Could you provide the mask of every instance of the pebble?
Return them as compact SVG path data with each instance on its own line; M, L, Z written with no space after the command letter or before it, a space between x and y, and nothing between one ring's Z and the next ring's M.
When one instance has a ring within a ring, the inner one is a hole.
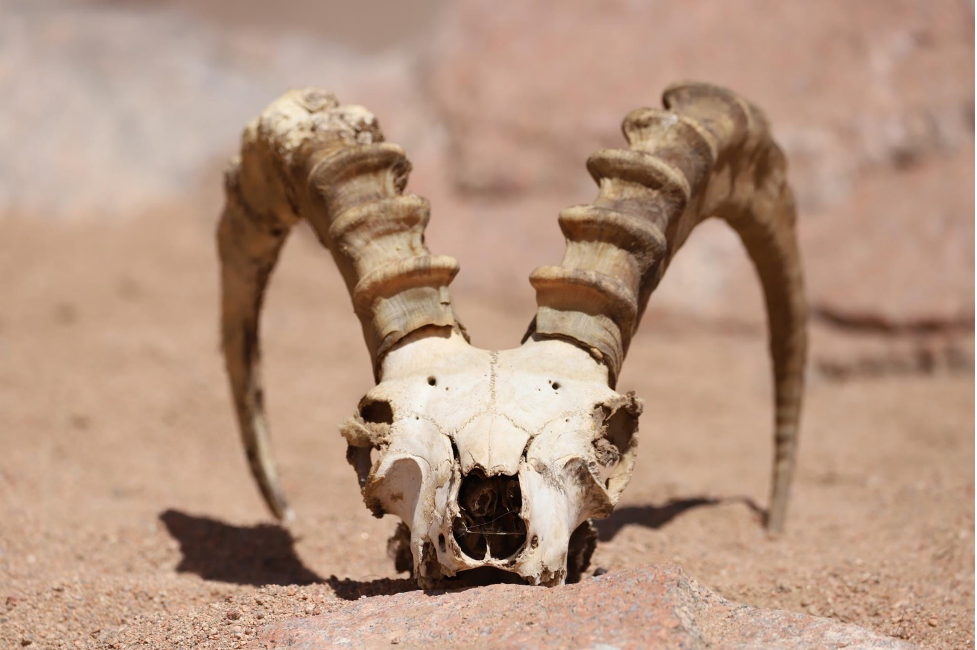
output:
M937 627L939 622L937 618L931 618L928 620L928 624L932 627Z
M229 610L225 616L230 620L237 620L241 618L241 613L236 610Z

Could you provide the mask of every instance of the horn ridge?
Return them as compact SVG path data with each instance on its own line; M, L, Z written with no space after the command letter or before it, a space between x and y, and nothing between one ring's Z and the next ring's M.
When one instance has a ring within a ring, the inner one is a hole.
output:
M307 219L322 243L329 249L347 284L378 378L383 357L399 340L420 329L433 326L464 331L456 319L447 287L459 269L454 258L430 255L422 237L431 211L426 199L403 195L411 166L402 148L386 142L374 116L362 106L341 105L334 96L317 88L291 91L271 104L243 132L240 153L232 162L225 178L225 203L217 233L221 272L222 346L241 437L255 479L270 510L282 520L291 516L272 456L260 376L259 325L264 293L290 228L301 219Z
M630 148L595 152L586 165L598 184L598 195L592 203L561 212L560 224L568 243L561 267L544 267L532 273L531 282L537 291L537 314L527 336L567 340L588 351L608 367L609 384L614 387L632 337L650 297L673 258L696 225L712 215L726 220L740 237L757 270L765 296L775 391L774 471L767 525L772 531L782 529L795 460L806 357L806 302L795 227L795 204L787 181L785 156L772 138L764 113L731 91L707 84L686 83L670 86L663 95L664 110L646 108L632 111L621 125Z

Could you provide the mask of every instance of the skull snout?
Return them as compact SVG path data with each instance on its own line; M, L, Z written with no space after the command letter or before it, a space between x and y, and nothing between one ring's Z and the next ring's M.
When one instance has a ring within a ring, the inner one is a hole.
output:
M526 543L526 524L521 515L522 507L522 492L518 477L505 475L487 476L477 468L464 477L458 495L459 513L453 523L453 535L461 551L470 558L477 561L492 559L507 559L515 556Z

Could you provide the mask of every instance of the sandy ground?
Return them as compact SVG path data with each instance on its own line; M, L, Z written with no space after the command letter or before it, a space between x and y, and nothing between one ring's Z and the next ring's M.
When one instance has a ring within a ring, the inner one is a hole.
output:
M11 219L0 222L0 572L0 647L238 647L267 620L326 611L346 599L413 588L385 555L394 520L374 520L363 506L336 427L372 383L366 354L344 290L329 258L304 231L290 242L268 300L264 339L269 406L285 487L301 517L290 533L272 524L251 481L238 444L218 350L213 219L196 211L171 208L126 224L55 225ZM670 560L725 596L748 603L831 616L937 648L974 647L974 380L968 375L891 377L838 383L812 376L789 533L769 540L759 526L771 453L768 367L762 335L667 326L650 311L629 356L620 385L646 398L640 457L634 479L615 515L602 523L594 566L610 570ZM503 305L457 291L456 304L476 343L490 348L515 345L533 309L528 281Z

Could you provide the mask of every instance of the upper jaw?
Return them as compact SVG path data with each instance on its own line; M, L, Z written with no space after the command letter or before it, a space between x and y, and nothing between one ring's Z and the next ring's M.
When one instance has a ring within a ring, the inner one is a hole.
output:
M608 387L606 369L582 350L564 341L531 341L517 349L498 352L475 349L456 334L446 337L424 337L391 352L384 362L382 380L362 401L359 415L346 422L342 430L350 445L349 458L359 472L366 502L376 514L397 514L409 528L415 576L423 586L434 586L441 578L479 567L492 567L517 574L530 584L562 584L568 573L568 552L572 553L570 571L579 570L580 549L571 549L571 537L588 519L609 514L631 471L639 403L631 396L620 396ZM623 408L632 422L618 455L602 453L600 440L607 438L608 417ZM377 459L370 463L370 448L380 450ZM605 464L618 473L609 480ZM371 422L379 411L386 421Z

